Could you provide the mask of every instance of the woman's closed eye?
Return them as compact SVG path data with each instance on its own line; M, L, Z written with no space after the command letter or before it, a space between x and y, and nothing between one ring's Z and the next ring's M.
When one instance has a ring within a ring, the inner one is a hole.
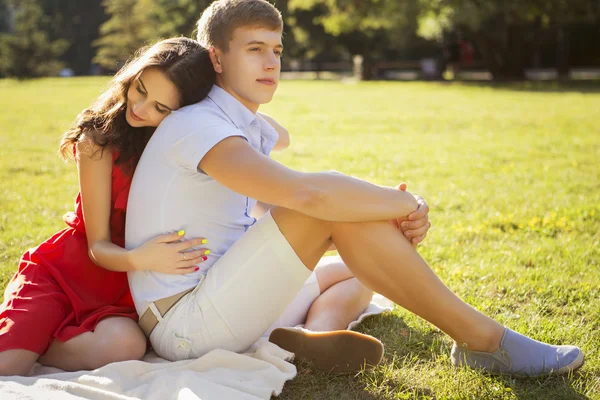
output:
M142 89L139 83L138 85L137 83L136 87L137 91L141 94L144 95L146 95L146 94Z
M155 107L158 112L162 114L167 114L171 111L164 109L162 109L158 106Z

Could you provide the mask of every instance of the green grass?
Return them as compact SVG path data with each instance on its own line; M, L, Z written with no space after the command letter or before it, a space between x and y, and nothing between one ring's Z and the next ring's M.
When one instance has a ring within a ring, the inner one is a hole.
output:
M386 346L386 359L376 370L355 376L328 376L301 364L297 379L287 384L281 399L584 399L600 399L600 167L600 128L598 122L599 90L571 90L567 87L499 87L428 83L393 83L283 82L274 101L263 109L289 128L293 139L290 149L274 157L292 168L306 171L337 170L381 184L408 183L410 192L422 194L430 203L433 228L419 251L448 286L469 303L514 329L546 342L578 344L586 353L586 365L573 376L529 380L492 377L450 366L451 340L429 324L400 309L366 321L359 329L381 338ZM4 286L16 268L20 255L63 227L61 215L69 210L77 191L76 168L56 159L57 141L79 111L92 102L106 83L105 79L79 78L66 80L53 79L24 82L0 81L0 211L0 287Z

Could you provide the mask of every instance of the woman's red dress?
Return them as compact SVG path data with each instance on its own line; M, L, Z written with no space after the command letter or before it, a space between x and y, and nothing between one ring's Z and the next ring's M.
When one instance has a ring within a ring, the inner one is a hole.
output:
M75 202L75 211L67 213L63 218L68 227L57 233L37 247L29 250L23 255L18 270L6 288L5 301L0 308L0 351L12 349L26 349L43 355L54 338L65 341L85 332L93 331L101 319L110 316L123 316L137 321L137 315L129 289L126 273L110 271L94 264L89 257L80 193ZM131 179L114 161L117 154L113 155L111 208L110 225L112 242L124 248L125 215Z

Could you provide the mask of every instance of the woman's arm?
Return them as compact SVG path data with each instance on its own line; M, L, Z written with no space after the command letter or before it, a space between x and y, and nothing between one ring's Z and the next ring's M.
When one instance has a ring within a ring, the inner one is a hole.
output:
M85 138L77 144L77 162L83 214L85 223L89 257L96 264L106 269L114 271L129 271L149 269L167 273L190 273L197 269L195 265L203 261L203 250L198 250L185 253L185 260L181 252L191 247L202 244L202 238L183 241L179 240L183 237L176 233L164 235L152 239L136 249L130 250L125 249L111 242L110 226L112 173L113 161L110 148L101 148L93 143L91 139Z
M270 125L275 129L279 136L279 138L277 142L272 150L277 151L283 150L289 147L290 143L290 139L289 132L285 128L272 118L265 114L259 112L258 114Z

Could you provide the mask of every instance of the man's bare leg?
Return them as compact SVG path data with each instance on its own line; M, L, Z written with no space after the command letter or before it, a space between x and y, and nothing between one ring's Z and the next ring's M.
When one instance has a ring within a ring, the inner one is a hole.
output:
M452 337L465 350L464 355L471 357L466 363L472 366L476 364L493 372L508 373L521 373L531 376L548 373L547 362L554 362L557 368L552 370L560 373L572 371L583 363L583 354L578 348L571 346L557 347L534 341L507 329L495 321L466 304L447 288L412 247L405 237L387 222L345 223L330 222L316 219L297 212L281 208L274 208L271 213L280 230L305 265L314 266L323 252L323 248L333 242L347 265L357 278L368 287L387 297L399 305L429 321ZM495 364L496 360L504 363L499 369ZM507 357L505 353L507 349L514 352ZM497 349L503 354L495 354ZM471 361L477 358L477 364Z
M280 230L305 265L314 265L323 253L323 248L333 242L350 270L366 286L385 296L397 304L418 315L437 326L459 343L466 343L472 350L493 351L497 349L503 334L503 326L466 304L450 291L427 265L403 235L390 224L386 222L348 223L338 223L319 220L291 210L280 208L273 208L271 213Z

